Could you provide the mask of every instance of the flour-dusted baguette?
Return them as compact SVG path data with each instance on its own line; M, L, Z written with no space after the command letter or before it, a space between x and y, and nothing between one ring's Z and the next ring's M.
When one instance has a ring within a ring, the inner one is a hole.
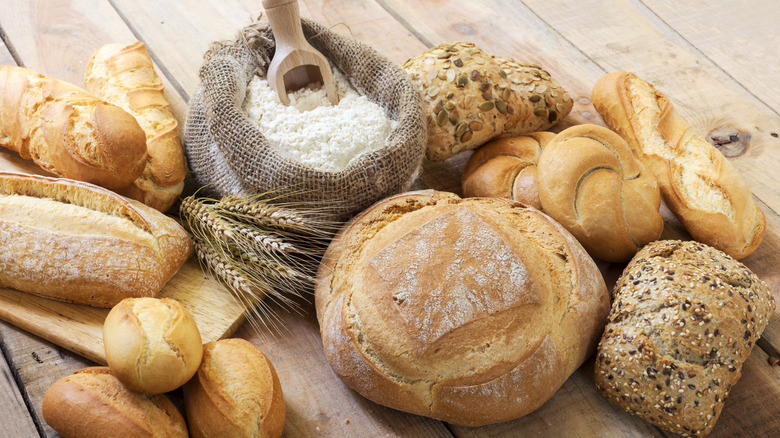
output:
M53 299L99 307L110 307L127 297L155 296L186 260L191 252L191 241L186 231L174 220L151 208L110 191L84 182L20 174L0 173L0 285Z
M162 83L155 70L150 56L143 43L137 42L126 46L119 44L109 44L102 47L95 52L87 65L85 77L86 89L97 96L120 107L136 118L146 135L147 161L142 175L120 193L161 211L167 211L177 200L183 189L186 169L182 144L177 122L170 111L168 102L164 96Z
M108 103L71 84L20 67L4 65L0 67L0 145L17 152L25 159L31 159L42 168L59 176L93 183L113 190L127 187L142 173L146 160L146 140L142 129L131 115L117 106Z
M462 151L476 148L494 138L514 136L547 129L567 116L573 107L573 100L557 81L539 66L523 64L511 59L491 56L470 42L453 42L440 45L406 61L403 67L420 90L428 118L428 138L427 159L434 161L443 160Z
M658 241L646 245L627 265L615 287L611 312L599 347L595 368L596 385L607 399L630 412L656 425L686 436L704 436L712 430L720 414L730 390L739 381L741 368L767 324L775 306L772 294L767 285L741 263L713 248L698 242Z
M111 372L108 367L89 367L57 380L47 391L42 402L42 412L45 422L64 438L95 438L112 437L163 438L188 437L187 426L182 415L171 401L164 394L148 395L127 389Z
M606 123L626 140L636 153L651 169L658 180L664 201L683 224L694 239L719 249L737 259L746 257L759 246L765 231L766 219L745 183L730 162L701 136L677 113L668 97L656 90L651 84L628 72L619 72L606 75L598 80L592 92L593 104Z

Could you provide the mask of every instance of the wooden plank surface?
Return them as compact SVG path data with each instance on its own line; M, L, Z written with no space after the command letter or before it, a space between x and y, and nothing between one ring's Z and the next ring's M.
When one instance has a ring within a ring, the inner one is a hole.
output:
M0 411L0 436L9 437L17 437L34 436L37 432L33 421L18 387L16 379L8 365L4 352L5 348L1 334L3 330L0 330L0 404L3 408Z

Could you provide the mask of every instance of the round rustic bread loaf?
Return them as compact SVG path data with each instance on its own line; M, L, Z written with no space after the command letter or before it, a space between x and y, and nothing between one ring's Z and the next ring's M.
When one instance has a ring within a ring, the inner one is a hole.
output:
M537 180L537 163L543 147L554 137L554 133L541 131L517 137L511 137L490 141L475 151L465 166L462 175L462 187L465 197L499 197L512 199L541 210Z
M657 241L646 245L629 263L616 285L609 320L600 344L595 367L595 383L605 398L628 411L660 427L685 436L705 436L713 429L730 390L740 377L741 368L768 322L774 308L773 296L767 285L747 268L722 252L699 242Z
M110 311L103 325L103 338L106 360L113 373L130 389L149 394L157 394L171 391L183 385L196 373L202 357L202 342L200 333L192 316L178 301L168 298L129 298L123 300Z
M132 391L125 386L113 375L108 367L89 367L57 380L47 391L42 402L42 413L47 424L65 438L144 437L166 438L187 437L187 426L182 415L168 398L163 394L149 395Z
M246 340L236 338L212 341L204 345L203 360L196 374L184 387L184 397L187 420L192 437L251 437L272 438L281 436L285 425L285 404L280 381L270 360L256 347Z
M663 219L659 213L660 201L660 191L655 177L633 154L626 142L617 134L599 125L583 124L568 128L553 137L541 152L539 159L537 180L542 209L574 235L591 255L608 262L627 262L644 245L659 238L664 226Z
M346 224L329 247L317 277L315 301L326 356L334 372L352 389L382 405L463 425L476 426L513 419L541 407L593 351L610 305L605 283L593 260L566 230L539 211L510 200L495 198L460 198L451 193L424 191L403 193L377 203Z

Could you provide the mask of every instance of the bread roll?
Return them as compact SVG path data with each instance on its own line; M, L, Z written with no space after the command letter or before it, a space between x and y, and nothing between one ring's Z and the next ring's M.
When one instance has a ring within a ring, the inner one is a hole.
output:
M746 257L758 247L765 231L766 219L745 183L728 160L691 127L675 110L670 100L647 82L628 72L607 74L598 80L592 92L593 104L609 127L622 136L656 176L665 202L694 239L721 250L737 259Z
M326 356L334 372L353 390L380 404L461 425L476 426L509 420L532 412L548 400L594 350L608 311L609 299L603 278L594 262L567 231L540 211L509 200L496 198L461 198L445 192L426 191L401 194L375 204L348 223L329 246L317 277L315 301Z
M192 245L187 232L174 220L142 204L88 183L63 179L0 172L0 248L0 285L53 299L99 307L112 307L124 298L133 297L156 296L163 286L189 257Z
M285 419L285 406L281 385L273 365L258 348L245 340L236 338L209 342L204 345L203 361L195 377L184 386L184 397L187 420L193 437L252 437L269 438L280 437L284 429Z
M137 42L130 45L110 44L103 46L95 52L87 65L85 77L86 89L97 96L120 107L136 118L146 135L147 159L143 173L129 186L121 191L122 194L164 212L168 210L178 199L183 189L186 169L182 144L177 122L169 108L169 104L164 96L163 85L155 70L150 56L143 43Z
M181 414L165 395L147 395L129 390L112 375L108 367L89 367L57 380L47 391L42 402L42 412L45 422L64 438L144 437L165 438L188 437L187 427Z
M429 160L436 161L443 160L462 151L476 148L494 138L515 136L547 129L567 116L573 107L573 100L554 78L540 67L490 55L469 42L453 42L440 45L406 61L403 67L420 90L428 118L428 147L426 155Z
M104 101L71 84L41 75L31 70L3 64L0 68L0 145L17 152L25 159L30 159L47 171L63 177L89 182L114 190L123 188L131 184L142 173L146 160L146 143L143 131L132 116L120 108Z
M112 308L103 324L103 339L106 360L114 375L130 389L149 394L157 394L171 391L180 387L194 375L200 364L203 350L200 332L191 314L178 301L167 298L127 298Z
M657 241L646 246L631 260L616 285L609 320L599 347L595 368L596 386L609 401L660 427L685 436L705 436L713 429L730 390L740 377L741 368L768 322L774 308L774 301L768 286L743 265L720 251L697 242Z
M663 219L659 213L660 193L655 176L636 159L626 142L618 135L603 126L584 124L568 128L553 137L541 153L538 164L538 182L541 204L544 211L573 234L591 255L608 262L627 262L644 245L659 238L664 227Z
M555 134L548 132L536 132L522 136L505 138L491 141L476 150L465 166L462 175L462 186L465 197L501 197L515 200L538 209L542 209L537 184L537 162L543 148Z

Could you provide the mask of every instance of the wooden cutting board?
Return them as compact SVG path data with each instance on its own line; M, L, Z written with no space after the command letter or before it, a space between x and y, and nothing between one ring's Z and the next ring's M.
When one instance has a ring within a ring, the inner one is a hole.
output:
M0 318L14 325L97 363L106 364L102 340L102 325L110 309L101 309L80 305L59 302L10 289L0 287ZM192 314L199 329L204 343L230 336L244 320L242 308L224 287L204 273L195 259L191 257L163 288L159 296L179 300ZM21 159L18 154L2 151L0 155L0 171L40 174L46 174L34 164Z

